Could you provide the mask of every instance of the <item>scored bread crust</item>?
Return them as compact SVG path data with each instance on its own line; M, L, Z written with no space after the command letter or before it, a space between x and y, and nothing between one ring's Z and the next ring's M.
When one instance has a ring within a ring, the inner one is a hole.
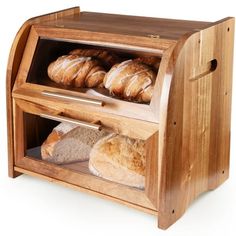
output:
M76 55L84 57L92 57L98 59L105 67L109 68L115 64L121 61L121 60L115 53L106 51L107 50L97 49L75 49L68 53L71 55Z
M153 88L156 76L156 72L150 67L145 64L132 60L128 60L118 64L114 65L109 72L107 72L104 78L103 82L105 87L109 90L110 94L133 101L142 102L150 102L152 96Z
M157 70L159 69L161 59L155 56L146 56L142 57L139 57L134 59L133 61L145 64L154 68Z
M144 188L145 180L145 169L146 165L145 152L145 143L141 140L131 139L127 137L115 134L111 134L99 140L93 147L90 153L89 166L90 170L93 174L108 180L134 187Z
M55 82L66 86L83 87L100 87L103 82L104 77L106 72L99 62L99 61L90 57L83 57L76 55L63 55L56 60L50 63L48 67L48 74L49 78Z

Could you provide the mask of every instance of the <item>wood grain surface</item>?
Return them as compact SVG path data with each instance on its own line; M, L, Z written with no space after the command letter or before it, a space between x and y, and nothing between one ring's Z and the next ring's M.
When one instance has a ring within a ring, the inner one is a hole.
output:
M234 18L228 18L202 31L193 34L187 38L183 39L178 48L175 49L172 56L173 58L168 70L172 75L170 79L166 78L164 89L169 90L164 93L169 93L168 100L163 102L161 114L159 138L159 155L160 186L159 197L160 201L159 210L159 228L166 228L176 221L185 211L191 202L202 193L215 188L228 178L229 168L230 122L232 78L232 65L234 22ZM217 60L217 66L215 70L194 80L191 79L194 69L206 64L215 59Z
M66 10L31 19L24 24L16 36L9 57L7 72L7 107L8 123L9 177L15 177L22 173L43 178L58 183L119 202L158 216L158 228L166 229L181 217L189 206L200 194L214 189L224 182L229 176L229 157L232 81L233 41L234 33L234 18L226 18L216 22L203 22L106 14L100 13L80 12L79 7ZM91 94L68 90L54 86L46 80L40 84L27 82L27 77L29 73L40 37L45 39L58 40L62 42L84 44L129 53L135 55L153 55L161 59L153 96L150 104L139 104L131 103L109 97L97 97ZM36 136L45 135L48 131L46 127L41 131L44 123L39 123L37 117L44 112L54 115L61 115L88 122L100 122L104 128L134 138L139 138L146 141L146 154L147 160L145 190L139 190L107 181L91 175L84 165L65 168L28 157L26 153L26 139L32 138L32 145L36 144ZM80 103L66 99L60 99L46 96L41 93L45 90L88 99L96 97L104 102L105 106L94 106Z

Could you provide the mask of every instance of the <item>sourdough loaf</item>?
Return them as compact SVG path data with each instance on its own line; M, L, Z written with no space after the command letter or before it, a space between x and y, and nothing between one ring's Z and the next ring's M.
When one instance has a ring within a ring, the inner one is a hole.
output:
M126 185L143 189L145 184L145 168L146 164L145 153L145 142L141 140L132 139L127 137L115 134L111 134L105 137L104 137L97 142L93 147L90 153L89 166L90 171L95 175L111 181Z
M121 60L115 53L108 51L100 49L74 49L68 54L72 55L76 55L84 57L91 57L100 61L102 65L109 69L110 69L110 67L117 63L119 63Z
M84 57L76 55L65 55L60 57L56 60L50 63L48 67L48 75L50 79L59 84L81 88L84 87L97 87L102 86L104 77L106 72L99 62L99 61L90 57Z
M108 89L111 95L114 95L127 100L139 102L150 102L153 92L154 83L156 78L156 72L150 67L145 64L138 61L132 60L128 60L118 64L114 65L106 74L103 81L104 87Z

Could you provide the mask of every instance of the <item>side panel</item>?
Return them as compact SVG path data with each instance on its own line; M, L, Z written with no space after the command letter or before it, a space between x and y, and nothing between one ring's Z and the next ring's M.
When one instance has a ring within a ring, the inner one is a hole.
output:
M161 100L162 104L160 131L160 157L159 169L161 172L159 181L160 185L159 227L164 229L168 227L181 217L191 202L199 195L204 192L217 187L228 178L229 166L230 130L232 74L233 41L234 29L234 18L229 18L225 20L217 23L209 28L193 34L186 41L176 60L173 58L174 71L172 79L170 77L169 97L168 101ZM168 93L163 90L163 94ZM164 106L166 101L167 108Z
M79 6L74 8L68 9L45 15L33 18L25 22L17 34L14 40L9 56L7 69L6 80L6 90L7 112L7 117L8 139L8 167L9 171L8 172L10 177L17 177L20 173L14 172L14 154L13 131L13 125L12 98L11 94L12 90L18 71L24 51L25 46L27 41L30 30L32 24L36 24L45 21L53 20L61 18L65 16L79 14L80 10Z

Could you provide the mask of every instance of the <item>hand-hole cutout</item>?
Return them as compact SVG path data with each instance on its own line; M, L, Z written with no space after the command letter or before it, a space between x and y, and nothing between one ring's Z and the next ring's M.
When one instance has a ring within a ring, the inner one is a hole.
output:
M211 62L210 72L212 72L216 70L217 66L217 60L215 59L214 58Z
M207 63L194 68L192 71L192 72L190 76L190 80L194 80L199 79L216 70L217 66L217 61L218 60L214 59L212 60Z

